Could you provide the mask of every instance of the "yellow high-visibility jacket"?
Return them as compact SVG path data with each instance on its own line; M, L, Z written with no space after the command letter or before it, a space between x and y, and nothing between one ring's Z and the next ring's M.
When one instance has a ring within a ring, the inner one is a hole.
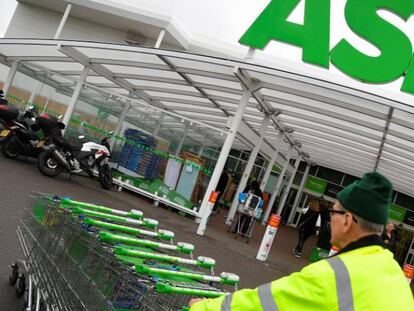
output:
M194 304L189 311L246 311L250 310L261 311L287 311L321 311L325 310L336 311L378 311L383 310L414 311L414 305L413 296L406 279L399 265L393 258L393 254L389 251L380 246L375 245L355 249L325 260L320 261L305 267L301 271L254 289L241 290L229 295L214 299L207 299Z

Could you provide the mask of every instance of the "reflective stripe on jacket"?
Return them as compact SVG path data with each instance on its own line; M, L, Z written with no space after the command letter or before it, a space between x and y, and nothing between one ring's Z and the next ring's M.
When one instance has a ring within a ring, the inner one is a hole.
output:
M393 258L392 253L379 246L369 246L350 251L328 259L320 261L305 267L301 271L251 290L241 290L229 295L215 299L208 299L194 304L190 311L246 311L250 310L265 311L284 311L289 310L318 311L322 310L337 311L370 311L389 310L410 311L414 310L413 296L403 273L397 262Z

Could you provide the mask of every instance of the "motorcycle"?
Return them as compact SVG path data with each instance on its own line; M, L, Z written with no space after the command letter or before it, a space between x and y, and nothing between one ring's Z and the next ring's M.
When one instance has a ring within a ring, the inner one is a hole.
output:
M3 99L2 91L0 94L0 143L4 143L8 138L9 133L10 135L10 131L9 129L11 125L12 127L12 121L18 118L19 114L19 110L16 106L12 105L8 105L8 101Z
M110 151L110 146L108 141L114 132L110 132L109 135L104 137L100 144L94 142L76 143L71 143L67 141L62 137L56 136L52 136L42 147L44 151L38 156L38 168L43 175L50 177L54 177L58 175L63 171L69 172L69 174L76 174L80 175L84 172L90 177L94 177L94 168L98 169L99 182L104 189L111 189L113 181L112 172L109 165ZM84 136L79 136L79 139L84 139Z
M37 157L40 153L41 149L39 147L40 141L38 136L36 133L39 129L35 118L37 111L33 106L30 106L25 112L16 119L9 122L7 133L2 137L6 139L4 142L2 151L5 156L10 159L14 159L21 155L29 157Z

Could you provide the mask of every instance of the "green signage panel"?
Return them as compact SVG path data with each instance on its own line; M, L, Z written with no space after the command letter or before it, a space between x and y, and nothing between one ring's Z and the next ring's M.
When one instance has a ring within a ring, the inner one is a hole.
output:
M305 186L306 189L314 192L322 194L324 193L328 183L324 180L310 176L308 176Z
M405 209L394 204L392 204L390 205L389 214L389 218L396 221L403 222L406 212L406 210Z
M331 15L330 10L331 0L305 0L303 24L292 23L288 19L301 0L272 0L243 35L240 39L239 43L263 50L270 41L275 40L294 45L302 48L302 61L327 68L330 62L342 72L365 83L388 83L404 76L404 80L401 87L402 91L414 94L414 60L412 44L409 37L395 25L389 22L377 13L385 9L405 22L414 14L414 0L347 0L343 14L350 31L368 43L377 48L378 52L374 55L367 54L361 51L345 38L341 39L330 51L330 23Z

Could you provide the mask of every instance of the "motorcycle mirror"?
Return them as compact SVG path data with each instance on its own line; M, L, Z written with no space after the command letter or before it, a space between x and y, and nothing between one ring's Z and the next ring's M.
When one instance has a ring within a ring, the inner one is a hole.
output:
M79 139L84 139L86 137L83 135L78 136Z
M110 131L108 134L109 135L113 135L114 133L114 131Z
M63 118L63 115L59 115L57 119L59 120Z

